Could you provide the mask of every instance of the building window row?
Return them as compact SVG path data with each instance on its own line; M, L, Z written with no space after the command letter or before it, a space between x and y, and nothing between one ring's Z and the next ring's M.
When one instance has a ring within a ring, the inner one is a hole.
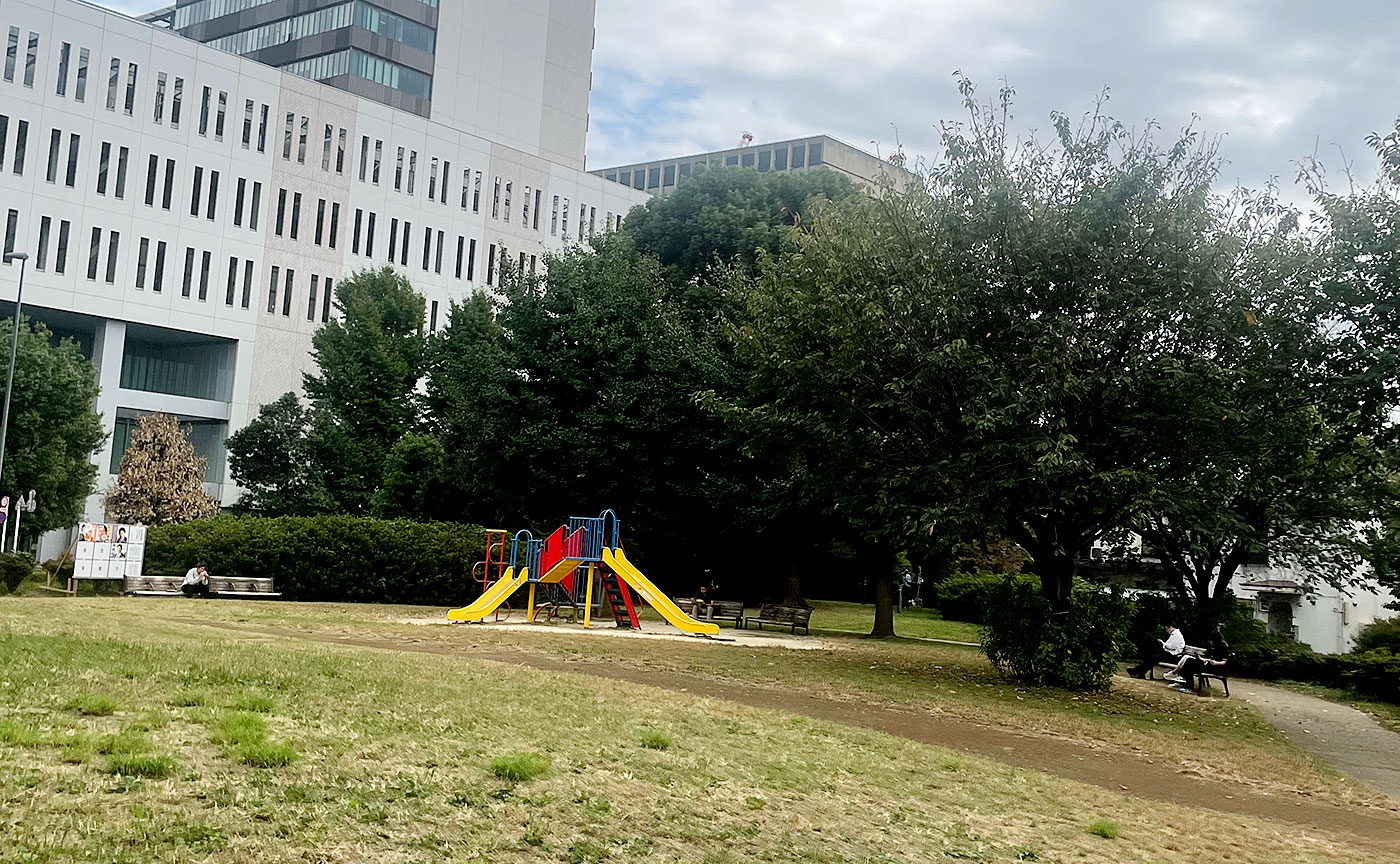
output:
M196 2L178 6L174 11L174 28L178 30L200 23L275 2L275 0L200 0ZM439 0L416 0L428 8L437 8Z

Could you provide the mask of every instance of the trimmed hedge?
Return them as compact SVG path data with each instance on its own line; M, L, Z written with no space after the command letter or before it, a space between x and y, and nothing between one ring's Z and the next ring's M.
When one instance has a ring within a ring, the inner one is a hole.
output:
M485 532L478 526L333 516L271 518L223 516L175 525L152 527L148 533L144 569L148 574L181 575L192 566L205 565L213 575L238 578L273 577L276 588L288 600L328 602L367 602L433 605L460 605L480 592L470 575L473 565L485 552Z
M1232 657L1233 675L1268 680L1287 680L1353 691L1371 699L1400 704L1400 656L1385 650L1375 650L1337 655L1316 653L1303 644L1272 637L1263 642L1236 649Z

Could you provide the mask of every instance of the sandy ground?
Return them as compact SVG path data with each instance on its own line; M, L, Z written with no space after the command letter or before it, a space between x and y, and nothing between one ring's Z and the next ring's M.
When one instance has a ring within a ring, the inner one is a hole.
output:
M828 647L821 639L802 636L795 637L785 633L769 631L725 629L722 625L719 635L715 637L691 636L668 626L651 624L651 628L638 631L619 628L608 622L594 624L589 628L566 622L540 622L533 624L509 621L474 624L447 621L440 618L405 618L398 622L417 626L482 627L499 630L519 632L566 632L570 634L608 638L644 639L675 641L692 641L702 639L710 642L746 647L778 647L799 650L818 650Z

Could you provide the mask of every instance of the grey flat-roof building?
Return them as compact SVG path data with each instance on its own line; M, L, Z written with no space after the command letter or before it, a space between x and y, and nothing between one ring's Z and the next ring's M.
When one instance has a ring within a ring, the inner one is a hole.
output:
M800 172L821 168L840 173L865 186L873 187L886 175L901 185L914 175L903 168L825 134L666 159L649 161L595 170L590 172L609 181L655 195L668 195L699 166L752 168L760 172Z

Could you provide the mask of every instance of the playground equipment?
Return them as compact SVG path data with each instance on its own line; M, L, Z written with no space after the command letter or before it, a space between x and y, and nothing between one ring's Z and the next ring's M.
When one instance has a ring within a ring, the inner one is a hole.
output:
M480 565L483 594L468 606L449 611L447 617L454 621L481 621L496 612L521 586L528 586L527 621L534 621L538 585L554 586L575 609L582 605L585 627L590 627L595 586L601 589L601 605L609 611L618 627L641 628L631 591L635 592L673 626L691 635L716 636L720 630L716 624L698 621L686 614L628 560L619 541L620 523L614 511L606 510L597 517L572 517L545 539L536 539L528 529L517 532L512 540L509 566L504 559L505 530L488 532L487 560ZM491 579L494 564L496 578Z

